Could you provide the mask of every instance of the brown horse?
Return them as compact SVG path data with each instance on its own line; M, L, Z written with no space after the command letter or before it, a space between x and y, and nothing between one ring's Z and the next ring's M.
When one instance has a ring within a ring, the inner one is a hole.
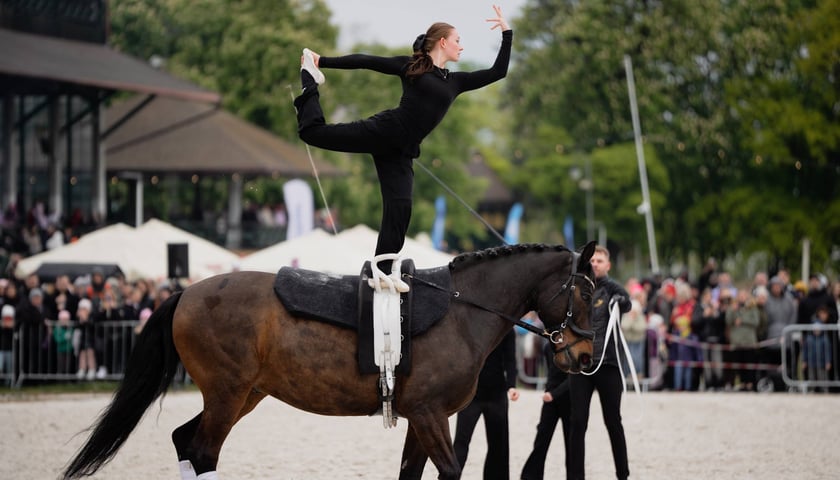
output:
M353 330L289 315L273 291L275 275L252 272L222 274L195 284L168 300L156 310L139 337L123 378L111 404L92 428L91 436L64 472L67 479L93 474L115 455L153 401L168 390L179 359L203 395L203 411L171 434L179 461L191 463L195 473L183 478L217 478L215 471L221 446L234 425L268 395L305 411L332 416L365 416L375 414L382 404L378 396L378 374L360 374L357 363L357 334ZM555 363L563 369L574 373L591 366L593 334L589 330L589 308L594 288L589 261L595 248L592 242L576 253L561 246L531 245L506 246L460 255L450 263L452 300L445 316L426 332L413 338L411 372L396 378L394 410L409 423L403 450L399 479L419 479L428 458L437 466L439 478L458 479L461 473L451 442L448 417L463 408L473 397L482 363L512 327L512 321L532 310L537 311L556 347Z

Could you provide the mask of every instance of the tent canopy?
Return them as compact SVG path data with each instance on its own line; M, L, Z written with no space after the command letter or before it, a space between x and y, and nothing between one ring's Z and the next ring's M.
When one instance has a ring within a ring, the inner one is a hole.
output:
M318 229L300 237L265 248L243 258L240 265L243 270L254 270L274 273L284 266L289 266L335 274L348 275L358 275L364 262L372 258L378 233L365 225L357 225L334 236ZM448 264L454 256L435 250L431 246L408 237L401 254L405 258L410 258L414 261L416 268L432 268Z
M168 243L188 243L190 281L197 281L217 274L229 272L238 261L239 256L204 239L153 218L137 229L121 224L117 224L103 228L81 237L77 242L27 258L18 263L16 274L21 277L36 271L43 263L102 264L115 264L122 270L129 281L141 279L164 280L168 275Z

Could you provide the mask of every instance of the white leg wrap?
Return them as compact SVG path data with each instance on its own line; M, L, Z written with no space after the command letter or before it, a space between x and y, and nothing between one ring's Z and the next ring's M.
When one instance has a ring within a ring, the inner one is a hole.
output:
M197 480L196 474L190 461L188 460L183 460L179 462L179 470L182 480Z
M198 475L197 480L219 480L219 478L216 471L211 471Z

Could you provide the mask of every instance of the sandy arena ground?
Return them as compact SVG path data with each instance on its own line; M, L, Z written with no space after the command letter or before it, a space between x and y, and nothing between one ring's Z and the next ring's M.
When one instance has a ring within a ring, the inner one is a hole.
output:
M840 479L840 395L807 394L691 393L650 393L638 397L634 394L625 395L623 411L632 478L641 479ZM402 418L395 429L384 430L380 417L322 417L299 411L269 397L235 427L222 450L218 473L224 479L396 479L407 422ZM0 479L33 480L55 479L85 438L77 433L88 426L111 399L106 394L54 396L0 403ZM172 430L195 415L201 407L201 396L194 392L170 392L161 410L156 402L112 462L102 469L94 479L179 479L175 457L169 438ZM519 401L511 404L511 478L516 479L530 451L541 404L540 393L524 389ZM614 479L609 443L595 394L586 445L586 471L589 479ZM486 449L483 428L479 422L463 479L479 479ZM554 441L546 468L546 478L564 478L562 442ZM438 478L434 466L428 462L423 479Z

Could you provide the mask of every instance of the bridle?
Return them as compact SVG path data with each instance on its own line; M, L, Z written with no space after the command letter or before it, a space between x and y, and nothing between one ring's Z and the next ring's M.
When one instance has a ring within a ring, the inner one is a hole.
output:
M549 305L565 291L568 290L567 312L565 317L557 330L550 332L543 330L537 334L546 338L555 346L564 343L564 332L568 327L579 337L571 343L566 343L563 347L556 351L556 353L567 352L571 347L584 340L594 340L595 336L594 330L586 330L581 328L575 323L573 318L574 312L574 293L577 288L573 280L577 277L585 279L591 287L594 295L595 284L587 275L577 272L580 254L573 251L573 258L570 276L557 292L546 302L545 306ZM534 311L542 318L540 308Z
M549 332L546 328L542 329L498 310L478 303L474 301L463 297L459 291L450 291L438 285L420 278L409 275L413 280L442 291L447 291L453 299L494 314L534 334L546 339L555 345L562 344L564 340L564 331L569 327L579 338L574 341L563 346L557 353L566 351L579 342L587 339L594 340L595 334L594 330L585 330L576 325L573 318L574 312L574 293L576 289L575 278L585 279L591 287L594 295L595 284L587 275L577 272L580 253L572 252L573 256L572 267L569 277L555 294L550 297L545 306L549 305L563 293L568 291L568 306L565 318L558 328ZM541 310L537 308L535 312L539 315Z

